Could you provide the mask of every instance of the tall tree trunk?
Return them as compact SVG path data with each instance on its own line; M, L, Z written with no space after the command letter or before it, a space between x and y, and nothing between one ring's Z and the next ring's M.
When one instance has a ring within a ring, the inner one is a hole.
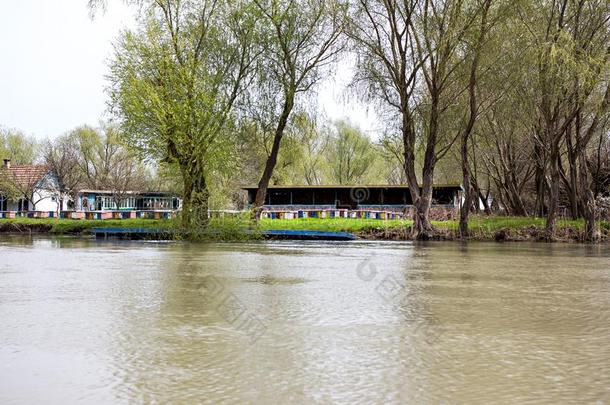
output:
M491 215L491 208L488 200L488 196L484 195L479 184L479 176L477 170L477 166L476 151L474 146L476 142L473 138L473 142L471 142L473 162L473 171L471 174L471 180L476 201L475 206L478 213L480 211L479 207L478 200L480 200L483 206L483 210L486 215ZM488 188L488 195L489 193L489 186Z
M423 188L419 198L414 205L415 209L413 218L414 222L413 226L412 237L417 240L429 240L434 237L435 231L429 218L429 214L432 200L432 194L431 190L423 190Z
M514 213L519 216L528 216L528 211L520 192L517 179L513 172L507 173L509 180L509 184L507 189L507 193L509 193L511 204L513 208Z
M566 185L566 190L568 194L570 203L570 210L571 218L575 220L579 218L581 213L579 201L579 181L577 155L573 142L572 131L572 126L569 126L566 132L566 144L569 169L569 180ZM579 113L576 118L576 123L574 130L577 136L580 132L579 117Z
M595 202L595 198L591 186L589 171L586 160L586 153L582 152L579 157L579 175L581 195L583 210L583 214L585 222L585 230L584 239L588 242L596 242L599 237L595 224L595 215L596 211Z
M207 185L205 176L201 174L195 179L192 196L192 202L193 220L198 228L207 228L209 224L209 191Z
M465 238L469 235L469 230L468 226L469 214L472 204L471 198L473 195L473 191L471 185L470 179L470 175L468 170L463 170L463 176L464 198L462 203L460 206L459 231L460 237Z
M416 183L414 186L409 184L410 189L413 187L418 189L418 197L414 199L414 222L412 232L412 237L417 240L427 240L432 239L435 235L435 230L430 220L429 216L432 200L433 188L434 170L436 163L436 152L439 118L439 92L434 78L431 85L431 105L430 110L428 134L424 156L422 176L422 186L420 190ZM413 141L413 150L415 150Z
M596 241L599 236L595 228L596 201L596 197L591 187L590 172L587 162L587 146L598 129L602 115L607 112L610 105L610 84L606 88L605 94L601 104L584 136L578 130L576 140L577 144L576 148L576 153L579 163L579 182L583 215L585 222L585 240L591 242Z
M599 196L600 190L602 187L602 182L600 178L602 162L602 151L604 143L605 138L603 134L600 134L597 148L596 159L595 173L593 174L594 184L594 188L593 190L594 194L594 198L597 198Z
M570 211L571 219L576 220L579 218L582 211L581 209L581 205L578 197L580 193L579 187L579 183L578 179L579 175L576 169L576 162L572 163L571 161L570 176L570 180L571 186L569 190L570 198Z
M491 208L489 204L488 197L488 196L483 194L478 187L476 188L478 197L482 203L483 204L483 208L484 214L488 216L492 214Z
M546 190L545 165L544 153L543 149L538 142L535 142L534 149L534 153L536 162L535 177L536 194L535 211L535 217L544 217L546 213L545 194Z
M432 201L433 187L433 173L434 161L424 163L422 187L419 191L419 196L414 202L414 222L412 232L412 237L417 240L428 240L434 238L435 234L435 230L429 218L430 209Z
M548 211L546 219L545 232L545 237L547 241L553 241L555 238L558 204L559 204L559 186L560 178L558 161L559 153L559 142L555 141L551 146L551 150L549 158L549 164L550 184L548 196Z
M486 31L486 27L487 13L491 4L491 0L487 0L484 5L482 10L480 30L474 52L470 73L468 91L469 89L469 120L461 136L461 159L464 193L464 201L460 208L459 232L461 237L467 237L469 233L468 226L468 220L473 198L473 188L471 184L471 178L470 165L468 157L468 143L476 120L477 110L476 88L477 80L477 72L481 47Z
M582 193L583 215L585 219L585 239L592 242L597 240L599 236L595 228L596 198L591 188L591 184L587 162L586 148L596 132L600 123L602 114L606 113L610 105L610 83L606 88L605 94L600 106L584 136L580 137L580 132L577 133L577 151L579 159L580 169L580 185Z
M412 118L409 112L407 98L403 96L402 117L402 133L403 139L404 171L413 205L413 226L411 232L411 238L418 240L426 240L432 238L434 234L434 229L429 219L429 214L432 198L432 182L434 162L429 160L434 158L434 154L426 153L423 174L423 183L421 189L418 181L415 169L415 135Z
M189 176L183 176L183 188L184 186L183 194L183 198L181 216L181 225L184 231L188 231L191 227L192 211L192 204L193 184Z
M478 52L474 58L470 74L469 91L469 98L470 116L466 127L461 135L461 146L460 150L461 154L462 179L464 192L464 199L460 206L459 231L460 237L464 238L468 236L469 232L468 227L468 222L469 214L472 204L472 198L473 188L471 184L471 176L469 159L468 154L468 144L469 138L475 123L477 106L476 105L476 73L478 57Z
M261 215L269 183L276 165L282 139L289 117L294 105L294 94L290 92L287 96L275 131L273 143L271 151L267 159L263 173L259 182L252 213L252 218L254 221L258 221Z

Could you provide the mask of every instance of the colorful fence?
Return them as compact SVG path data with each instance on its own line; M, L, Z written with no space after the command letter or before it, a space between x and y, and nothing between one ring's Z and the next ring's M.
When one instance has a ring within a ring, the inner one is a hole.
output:
M357 210L337 209L318 209L308 210L305 209L301 210L267 210L263 211L262 218L275 219L292 219L315 218L319 219L334 218L349 218L372 219L386 220L395 219L403 219L404 217L403 213L393 211L362 209Z
M141 218L152 219L171 219L176 217L176 211L154 211L150 210L148 211L62 211L58 214L57 212L39 211L15 212L17 211L0 211L0 219L21 218L57 218L79 220L107 220L112 219L116 220Z
M0 219L11 218L57 218L79 220L114 220L133 219L137 218L142 219L172 219L176 217L177 211L156 211L151 210L147 211L63 211L59 213L42 211L28 212L0 211ZM284 219L288 220L295 219L312 218L321 219L344 218L373 219L383 220L404 219L404 213L390 210L360 209L355 210L341 209L321 209L317 209L279 210L264 210L262 214L263 218L274 219ZM247 211L211 211L209 216L213 218L217 217L221 218L226 216L243 215Z
M57 213L53 211L0 211L0 219L23 218L57 218Z

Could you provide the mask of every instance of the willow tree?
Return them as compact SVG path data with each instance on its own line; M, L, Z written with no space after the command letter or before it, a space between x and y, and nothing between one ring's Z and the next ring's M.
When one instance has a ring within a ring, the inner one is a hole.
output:
M467 62L460 49L467 32L477 23L481 8L487 3L458 0L413 0L399 1L359 0L353 5L349 33L358 56L358 73L355 80L362 85L366 97L375 99L390 110L397 119L402 139L402 149L405 175L414 206L413 238L426 239L433 237L435 233L429 214L432 200L434 173L437 162L445 156L459 137L454 131L448 131L448 122L454 118L447 114L455 99L467 90L456 85L462 69ZM423 151L423 158L420 183L417 172L416 155L420 147Z
M345 22L345 5L337 0L253 0L259 11L264 53L258 65L257 86L252 88L250 110L255 110L254 115L267 123L262 126L272 123L273 142L265 163L265 167L258 183L258 188L254 202L253 217L259 218L265 200L265 196L277 162L282 140L292 112L299 96L308 92L320 81L323 68L329 65L341 48L340 42Z
M305 112L294 114L290 128L291 135L297 139L302 148L302 152L299 163L299 172L300 176L295 180L297 184L303 182L308 185L320 185L323 181L323 171L325 163L324 154L328 147L328 130L325 126L320 124L314 113L309 114Z
M217 0L150 0L133 2L140 4L141 13L137 30L124 32L115 47L115 53L111 65L110 82L111 108L122 125L128 143L148 157L176 165L180 169L183 185L183 199L182 222L184 228L208 224L209 174L216 162L222 162L228 141L227 126L231 121L233 107L250 73L255 55L254 41L256 37L254 19L247 3Z
M575 180L564 182L575 187L582 186L582 190L570 192L575 198L580 195L587 219L587 239L593 239L594 207L584 155L587 145L597 131L600 118L608 111L607 90L610 49L608 45L610 38L608 25L610 10L605 0L536 0L525 2L520 13L522 25L532 45L528 51L537 60L531 75L537 79L528 82L535 102L539 124L536 140L545 163L544 170L548 199L545 231L547 240L554 240L559 205L563 150L566 143L569 161ZM583 170L582 177L577 173Z
M572 206L574 212L578 212L576 205L580 206L585 222L585 241L595 241L599 236L595 228L596 202L591 185L592 181L587 154L591 141L603 131L603 122L607 120L610 113L610 81L607 77L610 73L610 40L610 8L607 1L595 0L586 2L582 0L573 6L576 7L575 20L570 30L572 43L576 45L574 53L580 67L573 75L572 80L573 85L577 90L572 101L579 106L571 130L566 131L565 140L570 170Z
M26 135L19 130L0 127L0 162L4 159L11 159L11 164L31 164L36 160L38 145L35 139Z
M332 182L341 185L362 183L366 179L372 178L373 166L375 162L376 158L380 156L375 146L367 136L358 128L345 121L339 121L335 123L335 132L329 141L329 145L327 153L329 163L330 178Z
M462 172L462 184L464 191L464 199L460 206L459 232L462 237L468 236L469 232L468 226L469 214L472 204L479 199L472 180L472 176L471 165L469 157L469 146L470 138L474 128L475 123L479 114L480 102L477 97L478 75L481 53L484 44L485 38L489 30L488 17L489 10L492 4L492 0L483 0L481 6L474 11L480 11L480 22L472 40L468 42L467 50L464 52L471 60L468 78L468 117L464 126L460 133L460 149Z
M64 205L64 201L76 201L76 194L79 188L83 186L84 174L80 168L80 162L79 150L77 146L77 140L73 133L66 133L52 140L46 140L44 147L44 163L53 168L58 180L57 194L59 195L59 200L58 209L62 209Z

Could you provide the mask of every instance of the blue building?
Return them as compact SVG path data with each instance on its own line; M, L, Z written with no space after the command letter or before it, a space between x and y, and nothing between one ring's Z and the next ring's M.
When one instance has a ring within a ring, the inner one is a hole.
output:
M168 192L128 192L118 193L106 190L81 190L76 194L75 211L175 211L181 209L182 200L177 196Z

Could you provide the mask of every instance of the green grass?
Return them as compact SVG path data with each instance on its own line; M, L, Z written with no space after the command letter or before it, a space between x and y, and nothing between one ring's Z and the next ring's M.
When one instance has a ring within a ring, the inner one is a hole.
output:
M305 219L282 220L278 219L263 219L259 225L261 229L300 230L343 231L355 232L376 229L385 229L404 228L412 225L412 220L384 220L345 218L317 219L309 218ZM543 228L545 224L545 218L489 216L471 216L469 223L470 229L474 232L492 233L504 229L519 230L532 227ZM580 230L584 228L584 220L573 220L559 219L557 223L558 228L569 228ZM456 219L446 221L433 221L433 225L440 229L457 231L459 223ZM603 229L610 229L610 222L606 221L597 224Z
M477 230L481 231L494 232L503 229L509 229L518 230L531 227L542 228L545 226L545 218L522 217L482 216L472 216L469 221L469 228L474 231ZM572 220L558 219L557 224L558 228L570 228L580 230L584 228L584 224L583 220ZM451 221L433 222L434 225L443 229L454 230L458 229L459 221Z
M246 218L234 218L213 218L208 229L191 231L187 236L179 231L179 220L132 219L118 220L82 220L47 218L26 218L0 219L0 230L3 224L12 224L26 228L34 227L41 225L50 227L50 234L89 234L92 228L98 227L113 228L144 228L164 230L176 230L175 237L179 239L183 237L198 240L236 240L258 238L257 232L247 232L249 223ZM9 229L9 231L17 231Z
M322 219L309 218L305 219L262 219L258 226L258 230L308 230L331 231L363 232L377 230L403 229L412 225L412 220L385 220L346 218L334 218ZM177 220L132 219L122 220L80 220L47 218L43 219L33 218L18 218L14 219L0 219L0 225L8 223L25 226L40 225L50 226L50 232L54 234L86 234L94 227L177 229L179 224ZM542 229L545 223L543 218L484 216L472 216L469 223L470 230L474 235L489 236L502 229L507 229L516 231L531 227ZM249 222L247 217L212 218L209 230L199 232L195 231L190 236L196 239L219 239L230 240L257 237L247 232L249 228ZM580 220L569 220L559 219L558 228L568 228L579 230L584 229L584 222ZM448 221L432 221L437 228L452 231L456 231L458 227L458 221L450 220ZM610 230L610 221L605 221L597 223L601 229Z
M50 218L16 218L12 219L0 219L0 224L11 224L27 226L38 225L46 225L51 226L50 232L56 234L64 234L87 233L91 228L98 227L144 228L166 228L172 226L173 221L146 219L105 220L78 220Z
M393 220L359 219L355 218L330 218L326 219L306 218L298 219L262 219L258 227L263 230L308 230L331 231L349 231L354 232L382 228L396 228L410 226L413 221Z

